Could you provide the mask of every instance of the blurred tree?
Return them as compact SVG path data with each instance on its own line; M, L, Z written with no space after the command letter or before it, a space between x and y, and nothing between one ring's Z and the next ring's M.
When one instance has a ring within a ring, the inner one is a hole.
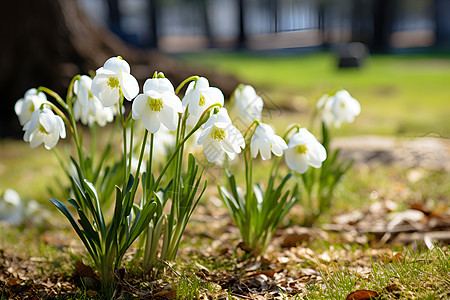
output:
M109 14L108 15L108 24L110 29L117 34L121 32L121 17L119 5L119 0L107 0Z
M11 136L21 136L21 129L14 112L14 105L17 100L22 97L27 89L44 85L63 95L70 80L76 74L86 74L100 67L109 57L121 55L130 63L133 75L139 80L141 84L157 70L165 73L168 78L176 85L189 76L195 74L207 77L213 86L221 87L225 95L230 95L239 82L236 78L218 73L213 70L205 70L191 66L187 67L176 60L156 51L145 51L130 47L111 32L100 27L85 15L78 5L78 1L60 0L18 0L3 2L0 21L0 35L2 39L2 47L0 47L0 87L2 91L2 99L3 107L0 111L0 137Z
M158 44L158 21L157 16L159 12L159 1L157 0L149 0L149 7L148 11L149 23L149 31L150 35L149 44L150 48L157 48Z
M243 0L237 0L238 2L238 14L239 26L238 41L237 45L239 49L245 49L246 47L246 42L247 36L246 38L245 21L245 1Z
M373 42L368 46L375 52L385 52L389 49L390 45L390 35L392 31L392 27L396 9L397 9L397 0L375 0L373 6Z
M435 45L438 47L445 47L450 45L450 1L446 0L434 0L434 8L435 28L436 40Z

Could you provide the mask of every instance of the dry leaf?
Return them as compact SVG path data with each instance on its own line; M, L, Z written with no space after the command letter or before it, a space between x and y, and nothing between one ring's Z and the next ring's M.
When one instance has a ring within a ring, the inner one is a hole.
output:
M375 299L380 295L376 292L371 290L358 290L349 294L346 298L346 300L366 300Z
M170 293L169 290L163 290L161 291L160 291L152 295L152 298L158 297L162 297L168 295Z
M310 235L305 233L300 234L296 233L286 235L281 244L281 247L286 248L296 247L298 245L305 241L309 241L310 239Z
M11 286L10 287L18 285L21 283L21 280L17 278L9 278L7 282L7 286Z

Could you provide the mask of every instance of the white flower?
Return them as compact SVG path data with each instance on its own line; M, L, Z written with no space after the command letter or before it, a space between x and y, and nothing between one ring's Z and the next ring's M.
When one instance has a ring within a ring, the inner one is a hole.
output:
M24 221L24 212L25 208L19 195L17 192L11 189L9 189L4 192L3 198L0 198L0 220L5 221L13 225L18 225Z
M57 143L60 137L65 139L66 133L63 121L61 117L54 114L49 108L45 108L41 110L36 110L32 115L30 121L26 123L23 129L25 132L23 139L27 142L30 142L30 147L34 148L44 143L46 149L50 149L54 147Z
M143 88L144 92L138 95L132 105L132 115L133 119L141 119L146 129L152 133L156 133L159 129L162 123L167 128L172 131L176 130L178 121L178 114L183 112L182 104L179 98L175 94L173 86L167 78L153 78L146 81Z
M139 92L139 86L137 80L130 73L130 67L128 63L120 57L112 57L105 62L104 66L98 69L92 83L92 94L100 100L104 106L108 107L113 105L118 102L121 92L126 99L131 101Z
M301 174L306 172L309 166L316 168L320 168L323 162L327 156L325 148L317 140L307 129L301 128L298 132L293 135L290 139L287 150L285 150L285 154L286 162L289 168L296 171Z
M234 101L233 112L238 116L240 120L247 129L255 119L261 120L261 117L264 103L261 97L257 95L255 90L252 86L248 85L244 85L240 84L236 89L233 94Z
M187 121L187 125L191 126L195 126L199 119L201 115L207 108L216 103L223 105L224 103L224 98L223 94L220 89L214 87L210 87L207 79L201 76L199 79L190 83L182 100L183 107L185 110L187 106L189 115Z
M28 90L25 94L23 98L19 99L16 103L14 108L17 115L22 126L30 120L31 116L34 111L39 109L42 104L48 102L46 96L43 92L39 92L34 88Z
M286 143L280 136L276 135L272 127L267 124L262 123L257 126L253 135L251 139L250 148L252 156L254 159L257 155L259 151L262 159L266 160L271 158L271 153L277 156L281 156L284 150L288 148Z
M212 115L204 125L204 130L199 137L197 141L198 145L203 145L203 149L206 157L209 162L214 162L222 156L224 152L232 159L234 159L237 153L241 153L241 148L245 148L245 142L243 136L239 131L232 123L225 108L221 108L217 114Z
M344 90L340 90L333 95L329 97L326 95L322 96L317 103L317 109L323 109L322 114L322 119L327 126L333 125L336 127L340 127L343 122L349 123L353 122L356 116L360 114L361 110L361 107L358 101L351 96L348 91Z
M103 127L109 122L113 121L114 117L115 111L113 107L104 107L100 100L92 94L91 89L92 83L92 79L88 76L84 75L74 82L74 93L76 96L73 109L74 111L74 116L76 120L80 120L83 124L88 125L92 127L95 122L100 126Z

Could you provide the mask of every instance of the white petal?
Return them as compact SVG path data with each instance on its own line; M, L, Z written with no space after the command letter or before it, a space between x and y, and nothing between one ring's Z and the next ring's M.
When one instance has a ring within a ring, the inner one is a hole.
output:
M173 86L170 81L166 78L151 78L146 80L143 87L143 91L145 92L149 90L153 90L162 93L167 92L173 94L175 93Z
M264 145L264 146L260 148L261 159L262 158L264 160L270 159L271 157L271 152L270 143L269 145L265 144Z
M139 85L135 77L128 73L122 72L121 71L119 78L119 82L123 93L125 98L130 101L139 94Z
M219 144L220 144L224 151L234 153L236 149L236 148L230 140L229 140L227 136L226 138L222 140ZM240 148L238 148L239 150L240 153Z
M178 113L182 113L183 111L182 103L181 102L179 98L175 94L171 94L166 92L164 93L163 94L164 104L169 106L175 111Z
M161 123L158 117L158 114L152 111L148 111L142 118L143 123L145 128L150 132L152 133L156 133L159 130Z
M52 132L53 133L44 136L44 144L45 148L49 150L54 147L57 143L59 139L59 135Z
M142 117L143 113L150 108L147 106L147 102L148 96L144 94L139 94L135 99L133 102L132 107L132 118L136 120Z
M208 107L213 104L218 103L222 105L224 104L224 96L221 90L215 87L209 87L211 88L203 89L201 91L202 95L205 97L205 101L207 101L207 104L204 106Z
M101 91L98 98L102 103L104 107L109 107L114 105L119 101L120 97L119 89L117 88L112 89L108 86L106 86L106 88Z
M66 132L64 124L64 122L60 116L56 116L56 121L60 137L63 138L67 137L66 136Z
M203 149L206 157L209 162L213 162L220 158L222 156L223 152L218 142L216 142L212 140L209 140L211 141L203 144Z
M194 83L195 89L204 89L209 87L209 82L206 78L202 77L201 77Z
M256 136L254 135L251 140L250 147L251 154L253 158L256 158L257 154L258 154L260 145L260 140L254 137Z
M272 142L272 147L271 149L273 154L277 156L282 156L285 149L287 149L287 145L285 148L284 145Z
M41 132L37 130L31 135L30 140L30 146L31 148L35 148L42 144L44 139L44 133Z
M281 150L284 150L288 148L288 147L284 139L277 135L273 135L271 138L273 144L278 146Z
M130 67L128 63L124 60L118 57L112 57L106 61L104 65L104 69L105 69L118 73L121 71L126 73L130 73Z
M56 122L55 117L52 112L48 112L48 110L44 110L39 116L39 122L48 133L49 131L49 133L54 131L56 126Z
M211 128L212 127L207 127L209 128L204 129L200 134L197 140L197 144L200 145L204 144L205 141L207 136L209 135Z
M290 169L296 171L301 174L306 172L308 168L308 163L306 159L306 156L302 154L302 155L297 154L295 148L291 148L287 150L286 149L285 156L286 163Z
M174 131L177 129L178 121L178 114L169 107L168 107L161 109L160 116L161 121L170 131Z

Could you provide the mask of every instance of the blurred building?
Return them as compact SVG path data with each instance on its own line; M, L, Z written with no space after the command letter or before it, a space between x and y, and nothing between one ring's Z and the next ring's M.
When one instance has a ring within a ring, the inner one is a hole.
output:
M450 48L450 1L442 0L260 0L80 0L87 13L100 22L108 26L126 41L142 48L156 47L166 52L182 52L202 50L213 47L223 49L243 48L257 50L286 49L310 47L317 48L354 41L364 42L373 52L391 52L399 49L424 48Z

